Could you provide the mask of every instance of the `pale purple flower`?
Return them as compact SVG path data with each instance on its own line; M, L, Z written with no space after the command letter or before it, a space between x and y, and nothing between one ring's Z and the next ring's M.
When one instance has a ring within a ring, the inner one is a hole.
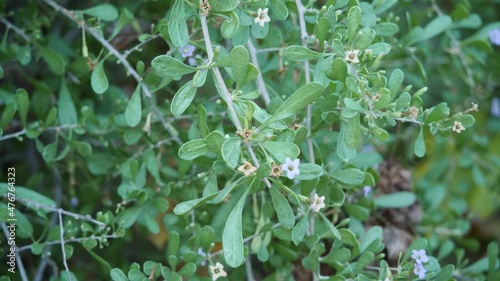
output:
M365 186L364 188L363 186L363 191L364 197L368 197L371 193L372 192L372 188L369 186Z
M282 171L287 172L287 176L289 179L293 179L296 176L300 174L299 166L300 162L300 160L298 159L293 160L293 161L289 158L287 156L285 164L282 165Z
M414 271L415 275L417 275L420 279L424 279L425 277L426 271L422 264L416 263L414 265Z
M203 250L200 246L198 249L198 255L199 255L205 258L206 256L207 258L207 253L203 251ZM201 266L205 266L206 264L206 260L204 259L200 264Z
M425 249L421 249L419 250L412 250L412 256L411 256L415 261L416 265L417 264L427 263L429 261L429 257L426 254L426 253Z
M495 117L500 117L500 98L496 97L492 99L491 106L491 114Z
M188 45L190 44L187 45L179 48L179 52L181 53L182 57L188 57L192 56L195 49L196 48L192 45Z
M500 46L500 28L495 28L489 31L489 33L490 41L495 45Z

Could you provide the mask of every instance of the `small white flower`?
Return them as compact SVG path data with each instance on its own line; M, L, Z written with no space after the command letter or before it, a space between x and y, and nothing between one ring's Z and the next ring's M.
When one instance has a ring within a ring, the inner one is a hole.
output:
M262 27L264 27L264 24L270 22L270 18L268 15L268 8L263 9L259 8L257 12L257 17L255 17L254 22L258 24Z
M311 203L310 208L311 209L316 213L320 211L320 209L324 208L325 206L324 199L325 201L325 196L321 196L320 198L317 194L314 194L313 201L313 203Z
M359 61L358 56L360 51L358 50L348 50L347 52L346 50L345 60L351 63L351 64L355 64L359 63Z
M454 120L454 125L452 129L452 131L459 133L462 133L460 132L465 130L465 129L462 124L461 122L455 121Z
M298 159L293 160L293 161L289 158L287 156L285 164L282 165L282 171L286 171L287 172L287 176L289 179L293 179L296 176L300 174L299 166L300 162L300 160Z
M226 277L227 275L228 274L224 271L223 266L220 262L217 262L215 266L210 265L210 270L212 274L212 280L214 281L218 279L220 277Z

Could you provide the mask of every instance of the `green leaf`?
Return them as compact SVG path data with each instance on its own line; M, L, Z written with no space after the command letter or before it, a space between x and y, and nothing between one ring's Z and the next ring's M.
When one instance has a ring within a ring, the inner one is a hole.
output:
M306 234L307 226L307 220L308 216L307 215L303 215L301 219L295 226L292 230L292 235L291 233L293 243L296 245L300 245L298 244L303 240Z
M366 27L357 32L354 40L354 44L353 48L356 49L361 50L365 50L373 41L375 37L376 33L374 30L368 27Z
M40 255L44 249L45 247L45 243L41 243L35 242L31 244L31 250L34 255Z
M344 126L344 141L347 148L354 149L352 150L357 149L361 142L361 133L360 122L359 113L352 118L347 119L343 120L341 126Z
M381 22L374 26L374 31L375 29L377 35L384 37L394 36L399 30L399 26L397 24L390 22Z
M398 0L374 0L372 3L372 5L374 9L375 14L380 14L388 10L398 3Z
M360 251L363 252L375 241L378 239L378 240L382 240L383 232L382 228L379 226L373 226L366 232L361 241L360 246Z
M182 145L180 149L179 150L179 157L184 160L192 160L203 155L209 151L206 143L204 139L198 139L190 141L189 141Z
M136 88L129 101L125 112L125 118L128 125L128 126L133 127L137 126L140 123L142 115L142 111L141 92L140 86L139 84Z
M198 126L201 133L202 137L206 137L208 135L209 131L209 129L207 123L207 114L206 109L202 106L204 105L199 104L197 108L197 112Z
M434 122L440 121L445 118L449 116L450 110L448 107L446 102L443 102L429 109L428 108L429 112L427 116L424 121L426 125L427 124Z
M175 95L172 101L171 106L171 111L174 116L178 116L182 114L188 107L191 103L194 98L195 97L197 88L194 85L192 81L189 81L179 89Z
M30 238L33 234L33 227L31 223L28 219L24 214L17 210L15 211L16 225L16 234L21 238Z
M499 249L497 242L490 242L488 245L487 249L488 259L488 269L490 273L492 273L496 270L498 263L499 257L498 259Z
M244 249L242 229L242 213L246 200L248 194L250 189L246 189L229 215L226 222L223 232L222 237L223 249L224 257L228 265L235 268L242 264L244 259Z
M343 206L348 215L353 218L360 221L366 221L369 217L370 213L368 209L365 207L358 204L346 203Z
M162 55L153 59L152 64L153 69L155 70L157 74L161 76L176 77L191 73L196 71L197 69L188 65L187 65L180 61L170 56L166 55ZM184 0L179 0L182 1Z
M449 264L442 268L438 275L437 275L432 279L435 281L447 281L451 279L449 278L452 278L454 271L454 266L450 264Z
M387 194L376 197L374 200L375 205L379 208L399 208L406 207L410 206L414 204L416 200L416 197L414 193L410 192L394 192L396 193Z
M119 226L120 227L126 229L131 227L136 221L138 217L141 212L141 206L135 206L133 207L125 210L118 214L117 218L116 220Z
M354 168L348 168L348 169L333 171L331 174L334 179L341 182L345 184L354 185L358 185L363 183L364 181L365 175L361 170Z
M222 147L224 143L226 140L223 134L218 131L214 131L207 135L206 140L209 150L220 156L222 156Z
M109 4L103 4L84 10L80 11L83 13L94 17L99 18L104 21L108 21L109 22L114 21L118 18L119 14L117 9L113 6Z
M372 55L375 56L382 54L386 55L387 54L391 51L391 45L388 44L384 42L378 42L376 43L371 45L366 49L371 50L372 50Z
M58 107L58 120L61 125L75 124L78 122L78 118L76 109L72 99L71 94L66 84L65 79L62 79L61 87L59 92Z
M25 128L26 126L26 121L30 103L29 99L28 94L25 89L18 89L15 95L15 99L20 118L22 123Z
M229 14L230 17L223 22L221 26L221 31L220 31L223 38L228 39L232 38L236 33L238 30L240 24L238 15L233 11L232 10Z
M292 115L317 99L321 96L324 90L323 85L317 82L313 82L303 86L296 91L276 109L275 113L263 124L258 128L261 130L266 127L270 124L283 119Z
M326 71L325 75L330 79L334 81L338 81L345 82L347 75L347 65L344 59L340 58L336 57L338 58L333 59L330 71Z
M319 212L320 216L326 224L336 239L341 240L342 238L340 233L333 223L321 212Z
M78 141L74 143L75 149L79 154L85 157L86 157L92 154L92 147L89 143L81 141L82 142Z
M446 15L440 15L431 21L424 29L424 34L423 32L424 37L421 40L421 41L429 39L445 31L451 27L452 23L452 21L450 17Z
M240 156L240 145L241 139L238 137L232 137L228 139L227 139L222 146L222 156L225 161L230 168L235 169L238 164Z
M212 11L221 12L227 12L232 11L240 4L240 0L211 0L210 3Z
M220 59L214 66L221 67L230 67L234 78L237 83L237 89L246 82L248 73L250 68L250 58L248 50L244 46L240 45L231 50L230 54Z
M341 126L341 127L338 138L337 147L336 151L339 158L343 160L349 160L355 158L357 153L356 149L348 147L346 144L345 137L346 126Z
M204 197L187 201L177 204L173 211L177 215L181 215L186 213L197 207L206 203L218 195L218 192L217 192Z
M465 129L467 129L471 127L475 124L475 119L472 115L468 114L463 115L462 113L458 113L453 116L453 120L456 121L460 122Z
M20 203L24 205L33 209L40 209L35 205L31 203L33 203L44 206L55 207L56 205L55 201L39 193L27 188L19 186L17 186L15 191L17 197ZM10 186L6 183L0 183L0 195L7 194ZM44 212L48 212L47 210L43 210ZM19 200L20 199L25 199L23 200Z
M113 268L110 272L110 275L113 281L127 281L129 280L125 274L124 274L122 270L117 268Z
M300 180L311 180L319 178L323 171L322 167L316 164L310 163L305 163L299 165L300 174L295 177L295 179Z
M293 229L295 222L295 218L293 210L290 205L287 199L278 191L274 185L269 189L271 196L272 202L278 216L278 220L285 229Z
M280 20L285 20L288 16L289 13L287 8L285 4L280 0L271 0L269 4L270 4L270 8L271 18L282 21Z
M187 45L189 41L189 33L186 19L185 4L184 0L176 0L172 8L170 15L170 19L168 25L168 32L173 44L177 47L183 47ZM182 75L181 73L177 75Z
M16 104L14 103L9 103L4 107L2 115L0 121L0 128L4 128L10 123L13 118L16 111Z
M106 74L104 70L104 60L102 60L96 65L95 66L92 72L91 77L91 86L95 93L99 94L103 94L108 88L109 87L109 83Z
M4 76L4 71L1 65L0 68L0 78L1 80Z
M472 264L460 270L462 274L479 274L479 273L487 271L489 267L489 262L488 257L485 257L478 260ZM496 267L499 265L498 264L494 266Z
M388 88L390 92L391 96L391 102L396 97L400 90L404 78L404 74L400 69L396 69L394 70L393 70L390 76L388 83Z
M285 163L287 157L293 160L297 158L300 152L300 150L298 146L293 143L283 142L265 141L267 142L262 143L262 145L275 159L276 160L281 163Z
M204 69L200 70L198 70L195 74L193 78L193 85L198 88L202 86L203 86L206 81L207 73L208 75L208 70Z
M51 70L52 71L57 75L61 75L64 74L65 70L65 60L63 56L59 53L49 48L41 47L39 47L39 50L43 59L47 64Z
M350 42L354 39L361 20L362 12L359 6L354 6L349 9L347 17L348 38L349 42Z
M419 157L423 157L425 155L426 151L425 140L424 141L423 125L421 128L418 136L415 143L414 148L415 155Z
M287 47L285 50L284 57L286 60L293 61L304 61L318 59L326 56L329 54L319 53L299 45L294 45Z

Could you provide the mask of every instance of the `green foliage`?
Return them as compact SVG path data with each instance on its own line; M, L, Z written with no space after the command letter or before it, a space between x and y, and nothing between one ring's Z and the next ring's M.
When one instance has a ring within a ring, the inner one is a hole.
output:
M124 1L104 5L98 1L58 3L48 0L13 4L0 8L0 147L2 171L0 218L8 246L12 246L8 227L15 217L16 250L25 267L12 272L2 268L0 280L34 279L67 280L203 280L215 279L244 280L257 276L263 280L293 280L303 276L316 280L416 280L414 250L426 250L429 260L422 264L427 280L447 281L451 279L498 280L500 263L496 228L472 223L496 224L500 159L498 152L499 112L486 110L498 86L500 55L489 31L500 27L489 7L464 1L444 4L437 1L308 1L263 0L257 1L222 0ZM56 263L59 273L43 266ZM473 229L489 229L477 236Z

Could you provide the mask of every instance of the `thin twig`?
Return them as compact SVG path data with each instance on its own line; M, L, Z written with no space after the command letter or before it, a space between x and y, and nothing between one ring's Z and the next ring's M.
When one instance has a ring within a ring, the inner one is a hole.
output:
M29 280L27 277L26 272L23 265L22 260L19 254L20 250L17 247L14 240L14 244L12 245L9 244L10 247L14 248L15 253L16 257L16 261L19 272L23 281L27 281ZM2 225L2 229L7 240L9 240L10 234L9 236L9 231L7 228L6 224L3 222L0 224Z
M268 48L264 48L256 50L257 53L261 53L274 52L278 52L282 49L284 48L281 47L272 47Z
M251 254L249 253L248 252L247 257L245 263L246 276L246 280L251 281L255 281L255 278L253 274L251 258Z
M78 124L72 124L68 125L65 125L49 127L42 130L43 131L56 130L68 129L72 129L78 127ZM1 138L0 136L0 141L2 141L13 138L17 138L18 137L26 134L27 133L24 129L18 132L2 136Z
M315 159L313 143L311 136L312 132L312 103L307 106L306 124L307 130L307 143L309 158L309 162L315 164ZM300 0L295 0L298 15L299 19L299 23L301 34L302 46L307 48L307 37L308 37L304 15L306 11L305 8ZM311 80L309 68L310 68L309 61L305 59L304 64L304 70L305 80L306 84L310 84ZM315 216L310 216L309 223L307 231L310 236L314 233L315 225ZM319 276L313 272L313 280L319 280ZM311 199L316 192L314 188L310 193Z
M3 17L1 19L0 17L0 21L6 25L7 27L7 28L11 29L23 39L24 41L29 42L30 42L30 40L29 36L26 35L26 33L16 26L7 20Z
M163 125L166 131L171 135L174 140L178 145L182 145L183 143L177 135L175 131L171 126L165 119L160 111L154 102L151 91L150 90L142 78L134 68L130 64L126 58L117 50L104 38L100 34L97 30L86 25L80 21L76 18L75 14L61 6L55 2L51 0L43 0L55 10L61 13L71 20L85 28L86 32L90 34L97 40L112 54L117 58L129 74L133 76L142 89L144 94L148 100L152 109L158 117Z
M43 250L41 255L42 259L38 267L34 276L33 281L39 281L43 280L45 269L48 264L49 266L50 252L53 246L46 246ZM58 168L54 166L52 174L53 174L54 184L54 201L56 202L56 206L61 206L62 196L62 190L61 177ZM49 222L47 228L51 228L58 223L59 219L58 218L58 213L53 212Z
M403 122L407 122L414 123L419 125L423 125L424 123L420 121L414 119L398 118L393 118L396 120Z
M58 212L59 219L60 233L61 249L63 257L63 263L69 280L72 281L72 278L67 264L66 257L65 246L64 235L64 231L62 215L62 209L59 209Z
M224 82L224 80L218 67L212 67L216 82L217 82L225 100L237 131L242 131L243 128L240 122L237 114L234 107L232 96L229 92ZM206 16L200 13L200 18L203 36L204 37L206 49L208 57L208 63L206 64L211 64L214 57L214 53L212 44L208 29L208 26ZM245 146L255 166L258 168L261 165L255 155L255 153L250 145L246 142ZM271 188L271 184L267 178L264 178L264 182L268 188ZM200 5L203 4L203 0L199 0Z
M148 38L142 42L134 46L129 49L125 50L123 53L123 57L126 59L129 55L135 51L139 50L140 48L141 47L146 44L155 39L160 37L162 35L159 33L157 34L152 36Z
M269 94L266 88L266 87L258 61L256 48L255 47L252 42L251 38L249 38L247 42L247 45L252 63L254 64L258 71L256 82L257 88L261 94L262 97L267 108L268 105L269 107L270 99Z
M117 238L121 238L121 236L116 235L112 234L114 235L107 235L91 237L87 237L75 238L66 239L65 241L66 245L68 243L80 242L78 243L84 242L88 240L112 239ZM44 242L42 243L46 246L54 245L58 245L61 244L61 240L56 240L52 241ZM30 244L25 246L17 248L17 251L20 252L27 250L31 250L32 244Z
M87 221L96 224L101 228L103 228L107 225L103 223L94 219L89 215L85 216L71 212L61 209L63 208L58 208L51 206L40 204L25 198L18 198L17 200L21 202L28 203L26 204L32 205L37 208L48 210L54 212L59 212L68 216L70 216L76 219Z

